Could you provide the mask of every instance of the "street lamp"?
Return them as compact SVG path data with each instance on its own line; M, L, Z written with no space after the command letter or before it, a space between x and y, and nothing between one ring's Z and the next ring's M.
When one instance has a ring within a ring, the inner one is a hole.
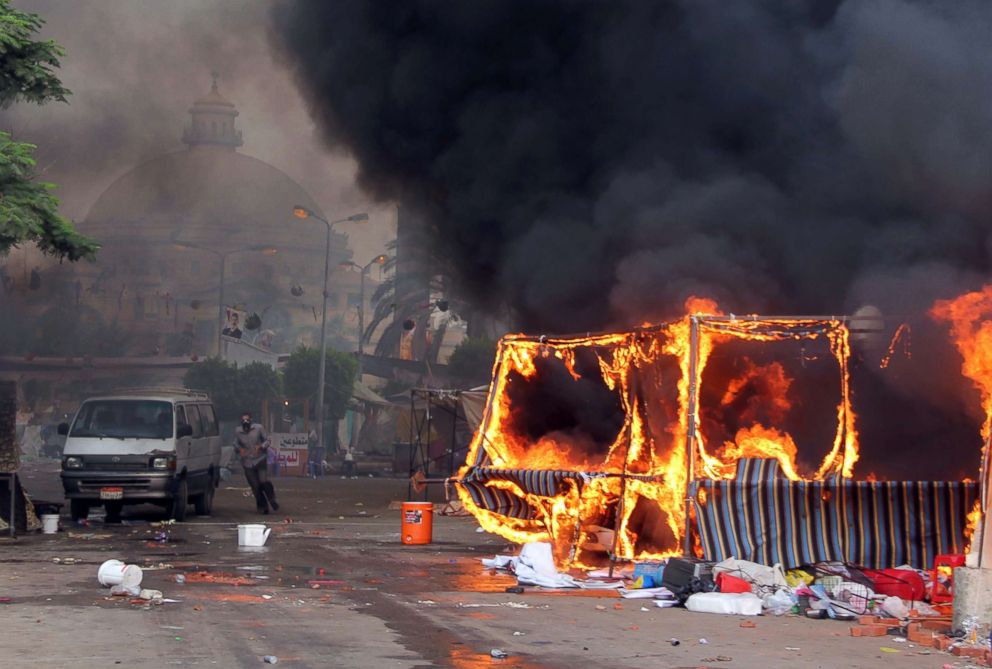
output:
M358 379L361 380L362 372L363 347L364 331L364 311L365 277L369 270L374 265L382 265L387 261L388 256L384 254L379 254L366 264L362 266L351 261L344 261L339 264L344 267L352 267L360 270L360 297L358 309L358 315L359 319L358 328Z
M326 225L325 258L323 289L323 302L322 307L320 341L319 347L320 355L318 381L318 395L316 411L316 418L318 430L318 446L322 448L326 447L324 436L324 408L325 386L326 356L327 286L329 270L330 240L332 226L339 223L350 222L365 222L369 220L368 213L357 213L345 218L333 221L329 221L301 205L295 205L291 211L296 218L303 219L313 218L320 221Z
M357 264L352 261L344 261L339 264L344 267L352 267L360 270L360 290L358 310L358 352L357 379L361 382L363 371L364 309L365 301L364 297L365 293L365 277L369 270L374 265L383 265L387 260L386 254L379 254L363 266ZM353 420L350 441L351 448L355 448L357 444L357 431Z
M224 319L224 288L226 265L226 260L229 255L245 252L259 252L269 255L279 252L276 248L258 245L221 251L187 242L174 241L174 246L180 249L194 249L209 253L219 258L221 262L220 267L218 310L217 358L221 357L222 334Z

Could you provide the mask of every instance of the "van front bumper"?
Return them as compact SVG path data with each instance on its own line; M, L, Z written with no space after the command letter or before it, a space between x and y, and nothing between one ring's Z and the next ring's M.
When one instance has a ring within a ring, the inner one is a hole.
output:
M123 490L123 501L158 500L169 500L175 492L175 481L173 472L150 470L123 472L83 470L62 470L61 475L65 497L71 499L101 500L100 493L102 488L119 488Z

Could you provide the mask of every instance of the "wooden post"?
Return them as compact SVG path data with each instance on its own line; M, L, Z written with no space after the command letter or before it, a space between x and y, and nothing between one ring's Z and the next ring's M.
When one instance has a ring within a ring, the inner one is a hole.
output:
M684 529L683 552L686 557L690 557L692 546L690 517L691 505L690 487L694 477L696 428L698 409L697 373L699 360L699 320L697 316L690 316L689 367L689 384L686 422L686 492L684 512Z
M989 449L992 444L992 437L984 443L981 472L982 477L979 483L981 511L981 536L972 538L973 542L978 541L979 561L978 567L985 569L992 569L992 532L989 528L989 501L992 494L992 456Z

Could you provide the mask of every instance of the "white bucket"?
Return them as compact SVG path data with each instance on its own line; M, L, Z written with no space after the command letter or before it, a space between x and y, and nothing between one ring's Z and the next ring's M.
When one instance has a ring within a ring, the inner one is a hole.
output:
M44 514L40 517L42 524L42 530L43 534L56 534L59 526L59 514Z
M116 585L121 585L127 588L131 588L139 586L143 578L143 572L139 566L135 565L127 565L119 560L108 560L101 565L98 571L98 580L103 586L108 587Z
M264 524L240 524L238 527L238 538L239 546L260 547L264 545L272 529L267 529Z

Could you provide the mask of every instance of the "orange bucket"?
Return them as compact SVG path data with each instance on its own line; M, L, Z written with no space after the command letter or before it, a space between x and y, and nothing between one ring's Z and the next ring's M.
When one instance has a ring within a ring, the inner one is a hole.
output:
M432 534L433 502L403 502L401 506L402 521L401 528L401 539L404 544L431 544Z

